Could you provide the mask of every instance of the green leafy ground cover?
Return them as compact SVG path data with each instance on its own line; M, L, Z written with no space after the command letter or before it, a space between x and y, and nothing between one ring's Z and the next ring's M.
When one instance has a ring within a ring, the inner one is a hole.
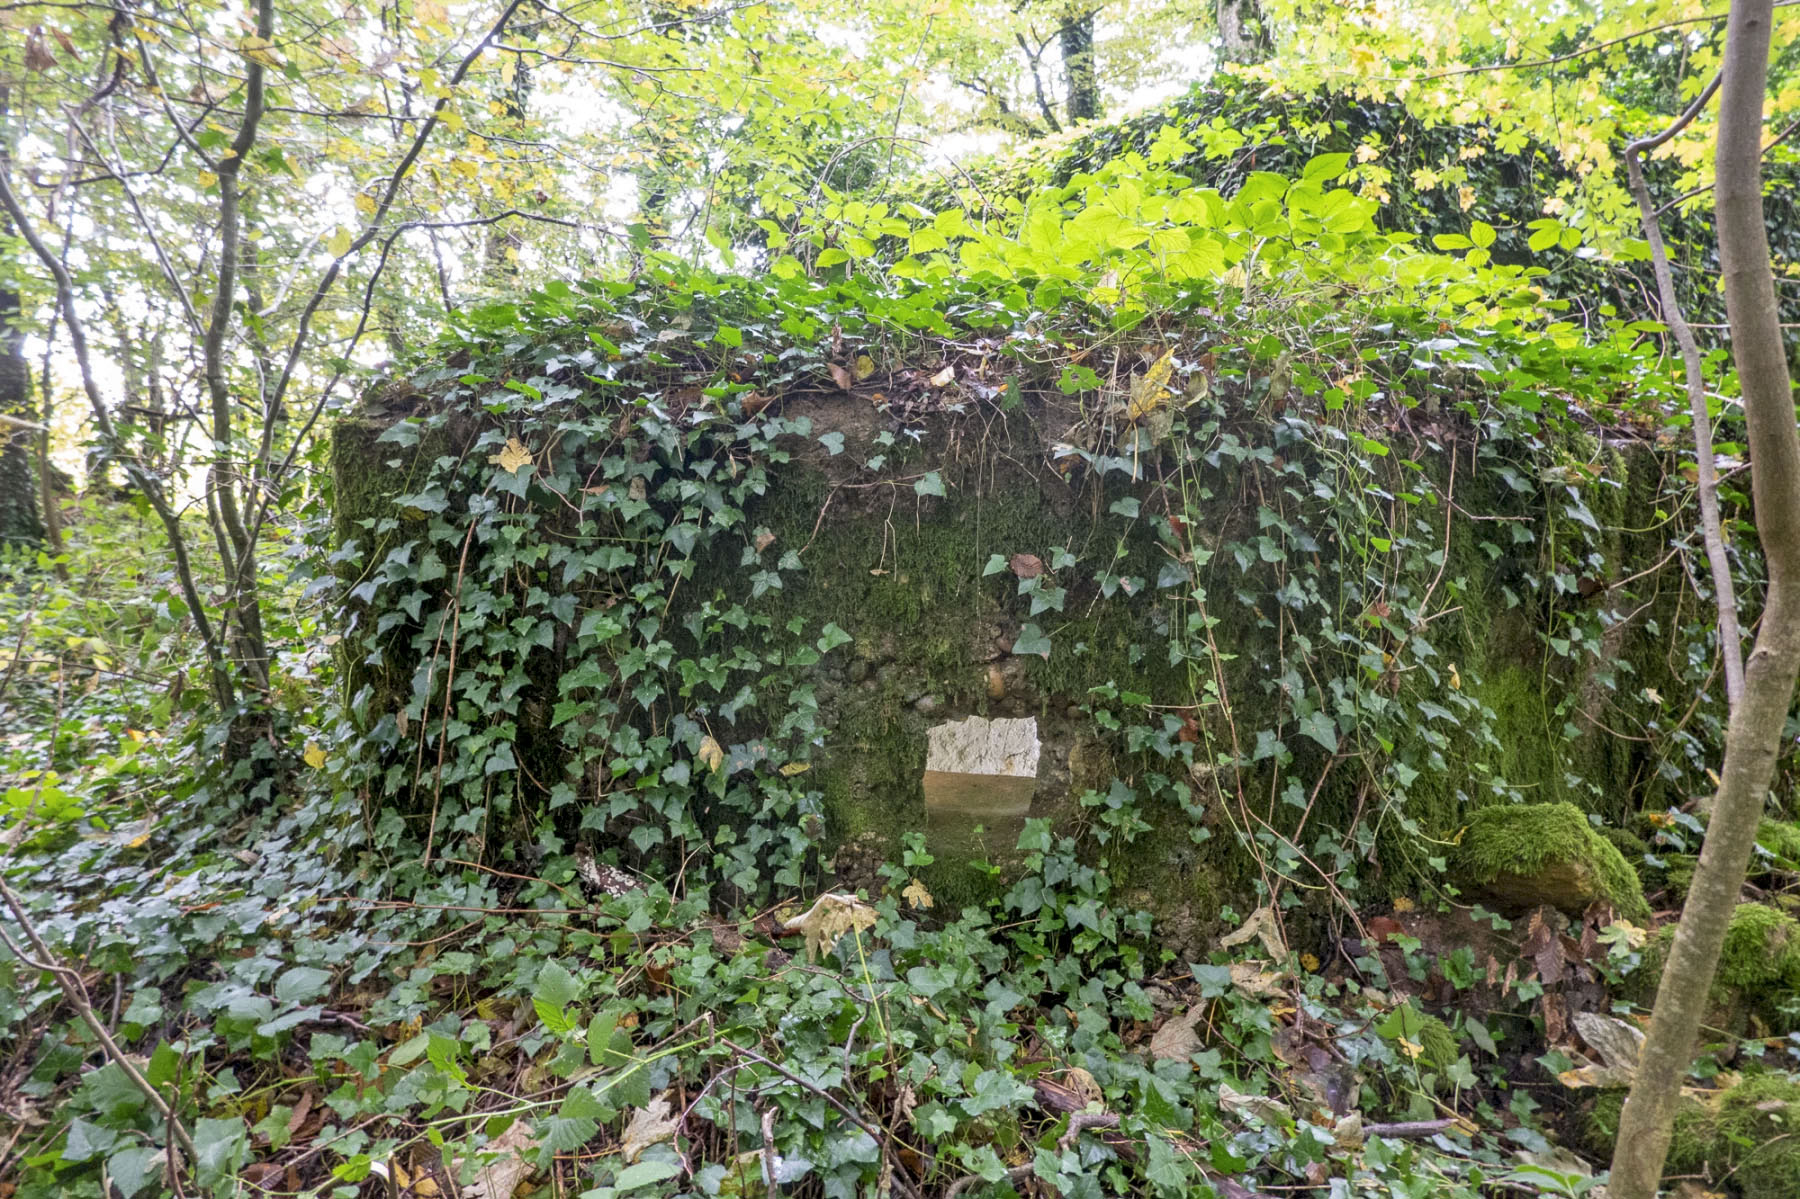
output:
M1691 537L1683 485L1656 467L1667 373L1641 328L1584 341L1543 308L1522 267L1429 254L1376 232L1356 199L1331 187L1341 154L1222 198L1143 158L1033 200L1011 233L860 210L756 280L669 269L479 310L412 375L378 391L340 438L335 511L287 533L283 746L263 764L218 771L219 730L182 722L182 697L133 679L193 659L174 601L37 622L108 598L99 519L66 587L18 569L19 644L59 665L10 677L7 702L58 731L8 743L9 875L45 940L193 1138L174 1169L190 1192L481 1194L483 1162L574 1194L1007 1194L1035 1179L1067 1195L1288 1189L1476 1196L1499 1184L1583 1194L1589 1168L1554 1147L1585 1103L1556 1080L1578 1060L1571 1015L1604 1012L1645 949L1636 903L1507 915L1469 904L1451 862L1471 809L1552 798L1644 841L1643 868L1659 869L1717 736L1704 608L1640 551ZM833 871L867 775L849 769L842 731L876 745L893 727L840 728L832 698L884 618L923 630L892 662L955 665L930 636L949 609L987 604L1034 695L1066 702L1103 752L1069 804L984 861L936 862L914 830L894 826L850 897ZM172 1134L38 968L0 966L14 1194L155 1193ZM880 495L919 538L981 488L945 447L972 420L1055 422L1056 436L1018 445L1027 476L1087 496L1085 540L955 544L910 582L861 563L848 601L810 593L855 547L824 506L839 491L851 520ZM1719 1043L1707 1068L1781 1069L1784 1042ZM801 410L820 396L879 417L825 429ZM1178 906L1205 923L1171 939ZM807 520L833 551L814 566Z

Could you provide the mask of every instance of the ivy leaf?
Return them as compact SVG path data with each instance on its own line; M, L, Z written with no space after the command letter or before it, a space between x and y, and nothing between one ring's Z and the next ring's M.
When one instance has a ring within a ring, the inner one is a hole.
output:
M639 1162L627 1167L614 1180L614 1187L619 1191L632 1190L671 1178L681 1172L678 1163L664 1160Z
M283 973L277 980L273 987L275 998L284 1003L302 1003L317 997L329 986L332 976L329 971L311 967L293 967Z
M118 1142L118 1133L91 1123L83 1118L76 1118L70 1124L61 1160L69 1162L85 1162L104 1154Z
M133 1146L114 1153L107 1161L107 1168L114 1185L127 1197L133 1196L144 1189L155 1178L160 1179L163 1175L163 1166L167 1159L163 1150L147 1146Z
M939 472L931 471L915 482L914 489L917 495L943 497L947 495Z
M1022 625L1017 639L1011 648L1011 652L1016 655L1025 655L1034 654L1048 660L1051 649L1051 640L1035 623L1027 622Z
M247 1131L243 1120L235 1118L224 1119L202 1118L193 1125L192 1136L197 1153L196 1172L201 1179L214 1180L234 1173L242 1163L248 1151Z
M1301 718L1299 725L1300 731L1311 738L1331 753L1336 753L1339 745L1337 729L1335 723L1322 712L1315 711Z

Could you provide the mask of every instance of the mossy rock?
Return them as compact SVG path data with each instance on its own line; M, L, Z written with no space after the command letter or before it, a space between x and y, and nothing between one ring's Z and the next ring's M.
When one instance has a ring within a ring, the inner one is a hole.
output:
M1708 1102L1683 1108L1677 1115L1666 1168L1670 1175L1702 1175L1717 1185L1733 1185L1743 1199L1792 1199L1800 1194L1800 1082L1779 1074L1753 1074Z
M1800 998L1800 920L1764 903L1739 904L1729 925L1711 997L1711 1009L1705 1022L1712 1028L1735 1033L1791 1030L1797 1022L1791 1009ZM1672 923L1660 929L1645 952L1643 965L1634 975L1640 982L1639 998L1652 999L1677 928Z
M1765 862L1760 853L1753 859L1751 869L1755 871L1768 867L1791 872L1800 870L1800 824L1766 818L1759 827L1757 841L1759 848L1768 852L1770 859Z
M1570 803L1494 805L1475 812L1462 837L1457 864L1471 883L1498 906L1519 911L1546 904L1576 915L1598 900L1609 902L1620 917L1647 922L1650 913L1638 876L1616 846L1595 829L1583 812Z
M1703 1100L1684 1095L1678 1106L1664 1175L1699 1177L1713 1187L1733 1186L1742 1199L1791 1199L1800 1193L1800 1109L1800 1083L1784 1074L1755 1074ZM1584 1141L1590 1152L1601 1157L1610 1156L1616 1147L1619 1123L1626 1095L1623 1089L1601 1093L1584 1121Z

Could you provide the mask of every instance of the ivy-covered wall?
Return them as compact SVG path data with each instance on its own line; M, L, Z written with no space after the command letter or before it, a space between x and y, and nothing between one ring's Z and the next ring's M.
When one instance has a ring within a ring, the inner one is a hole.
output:
M1122 893L1162 914L1178 941L1214 930L1221 907L1282 891L1318 909L1457 882L1440 873L1473 806L1563 799L1615 827L1688 794L1714 713L1693 689L1708 667L1707 621L1680 572L1684 484L1651 441L1492 405L1479 378L1428 388L1438 399L1353 415L1315 402L1316 380L1266 347L1204 353L1171 327L1155 347L1110 348L1112 390L941 340L880 361L852 345L797 364L780 400L755 376L710 397L684 381L716 372L662 355L692 336L686 318L634 334L657 356L598 374L564 338L503 342L517 369L446 367L384 392L334 438L350 704L365 725L371 819L403 821L493 855L524 855L543 836L574 837L625 864L709 854L735 886L810 876L860 882L899 857L944 901L1015 883L1018 854L1070 837ZM1026 838L948 851L930 842L922 786L928 728L967 715L1036 717L1044 750ZM1148 404L1138 383L1164 344L1176 390ZM1569 368L1525 355L1527 373Z

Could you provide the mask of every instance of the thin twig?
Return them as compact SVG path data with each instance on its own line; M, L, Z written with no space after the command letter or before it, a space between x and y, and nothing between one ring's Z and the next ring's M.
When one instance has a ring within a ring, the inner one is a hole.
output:
M100 1043L108 1057L146 1097L165 1121L172 1136L191 1162L198 1160L197 1150L189 1134L159 1090L145 1078L93 1010L78 972L56 962L54 953L45 942L11 888L0 877L0 895L25 936L40 956L34 959L26 954L0 926L0 937L14 957L28 967L51 974L59 984L67 1000Z

